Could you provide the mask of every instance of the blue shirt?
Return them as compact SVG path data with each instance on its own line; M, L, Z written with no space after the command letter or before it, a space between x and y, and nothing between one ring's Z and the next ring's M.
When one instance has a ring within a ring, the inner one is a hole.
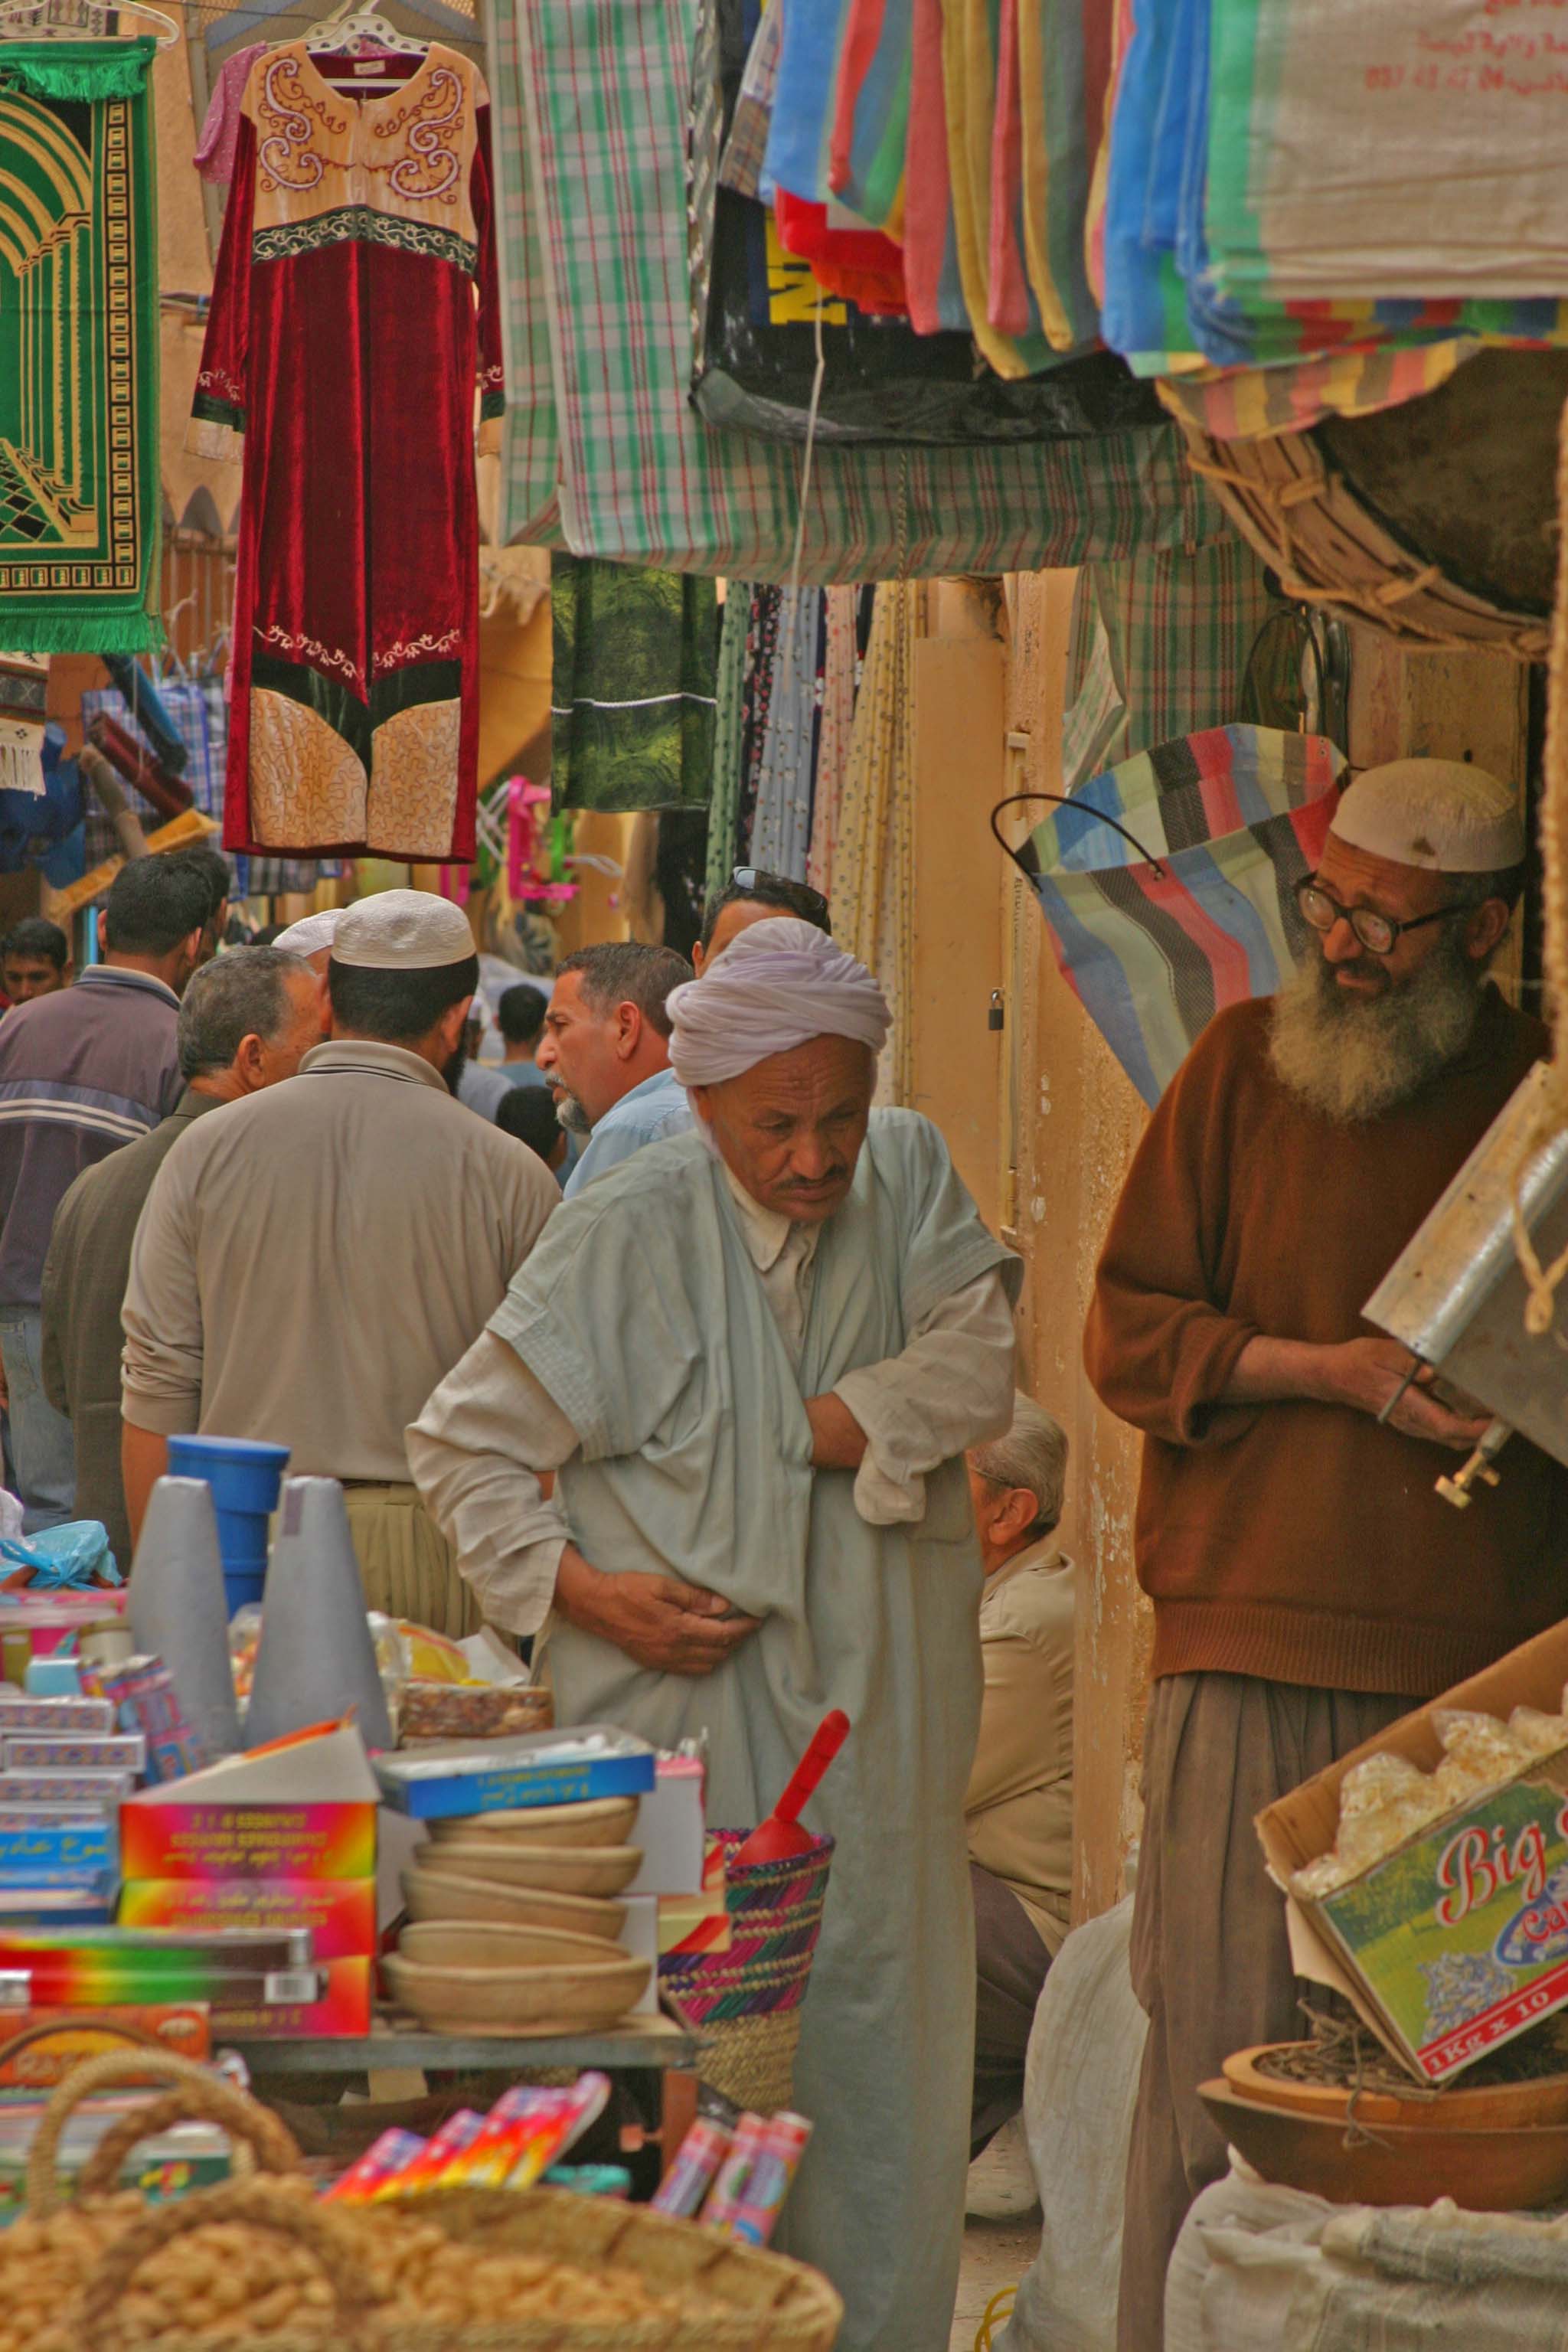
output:
M565 1198L572 1198L597 1176L631 1157L647 1145L690 1129L693 1120L686 1091L668 1066L629 1091L595 1125L582 1155L563 1187Z

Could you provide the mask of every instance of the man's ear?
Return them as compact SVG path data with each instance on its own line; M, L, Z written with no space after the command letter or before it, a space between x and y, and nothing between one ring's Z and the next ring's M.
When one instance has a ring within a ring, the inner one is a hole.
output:
M1491 897L1471 910L1466 920L1463 932L1463 941L1466 953L1471 960L1480 961L1493 951L1508 929L1511 918L1511 911L1504 899Z
M639 1046L644 1026L642 1011L636 1003L626 1001L618 1004L616 1010L616 1034L615 1047L616 1057L624 1062L634 1057Z
M234 1068L240 1083L247 1092L259 1090L263 1083L265 1044L258 1033L248 1033L241 1039L235 1059Z

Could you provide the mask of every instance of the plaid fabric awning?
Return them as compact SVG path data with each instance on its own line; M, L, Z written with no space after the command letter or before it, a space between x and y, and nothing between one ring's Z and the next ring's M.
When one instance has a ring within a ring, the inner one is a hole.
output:
M491 83L501 175L499 236L508 323L508 427L502 484L502 534L547 540L553 526L548 494L559 485L561 527L573 551L670 568L775 580L789 576L800 498L802 464L794 450L704 425L687 401L693 363L686 171L697 0L500 0L491 34ZM980 448L817 448L814 457L801 549L801 579L807 583L1064 566L1153 547L1197 547L1225 532L1217 504L1187 471L1173 435L1159 427L1087 441Z

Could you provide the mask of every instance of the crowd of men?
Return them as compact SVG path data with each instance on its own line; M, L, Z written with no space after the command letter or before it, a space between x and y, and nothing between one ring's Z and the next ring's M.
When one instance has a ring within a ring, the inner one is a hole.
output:
M562 1719L623 1723L664 1746L705 1736L713 1819L759 1820L829 1706L854 1727L810 1817L837 1843L795 2078L816 2136L788 2214L786 2243L826 2267L847 2302L843 2352L942 2352L954 2298L967 2163L1019 2105L1030 2024L1071 1916L1074 1567L1058 1545L1068 1461L1062 1426L1015 1387L1016 1260L985 1230L929 1120L873 1103L889 1011L874 978L831 940L826 905L804 885L743 868L711 907L690 963L663 947L602 943L483 1003L467 919L442 898L394 889L215 959L227 880L202 852L127 865L107 896L95 961L73 981L65 940L23 924L0 958L13 1009L0 1024L0 1338L13 1470L32 1525L91 1514L127 1561L172 1434L193 1430L286 1444L294 1470L341 1478L370 1603L458 1634L487 1622L544 1656ZM1295 2031L1283 1912L1251 1832L1256 1810L1412 1706L1564 1613L1556 1549L1567 1474L1524 1445L1484 1512L1459 1518L1432 1491L1444 1450L1472 1444L1485 1415L1434 1389L1362 1320L1364 1300L1545 1043L1486 978L1521 889L1524 844L1512 793L1471 767L1413 761L1363 774L1341 798L1320 863L1299 887L1307 961L1284 992L1218 1014L1155 1110L1107 1235L1085 1344L1090 1380L1146 1440L1135 1541L1155 1632L1132 1970L1150 2026L1128 2179L1121 2322L1122 2352L1159 2352L1166 2262L1190 2200L1225 2159L1195 2091L1231 2050ZM493 1016L500 1058L476 1059Z

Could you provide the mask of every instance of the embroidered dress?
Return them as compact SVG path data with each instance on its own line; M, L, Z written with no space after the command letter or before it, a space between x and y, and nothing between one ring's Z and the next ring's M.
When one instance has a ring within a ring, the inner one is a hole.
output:
M471 860L474 849L478 706L478 530L473 452L475 384L483 417L500 415L502 390L484 81L460 55L435 44L399 89L363 99L326 79L300 41L268 51L249 76L192 428L192 446L216 457L245 448L224 840L227 848L312 855L363 850L396 859Z

